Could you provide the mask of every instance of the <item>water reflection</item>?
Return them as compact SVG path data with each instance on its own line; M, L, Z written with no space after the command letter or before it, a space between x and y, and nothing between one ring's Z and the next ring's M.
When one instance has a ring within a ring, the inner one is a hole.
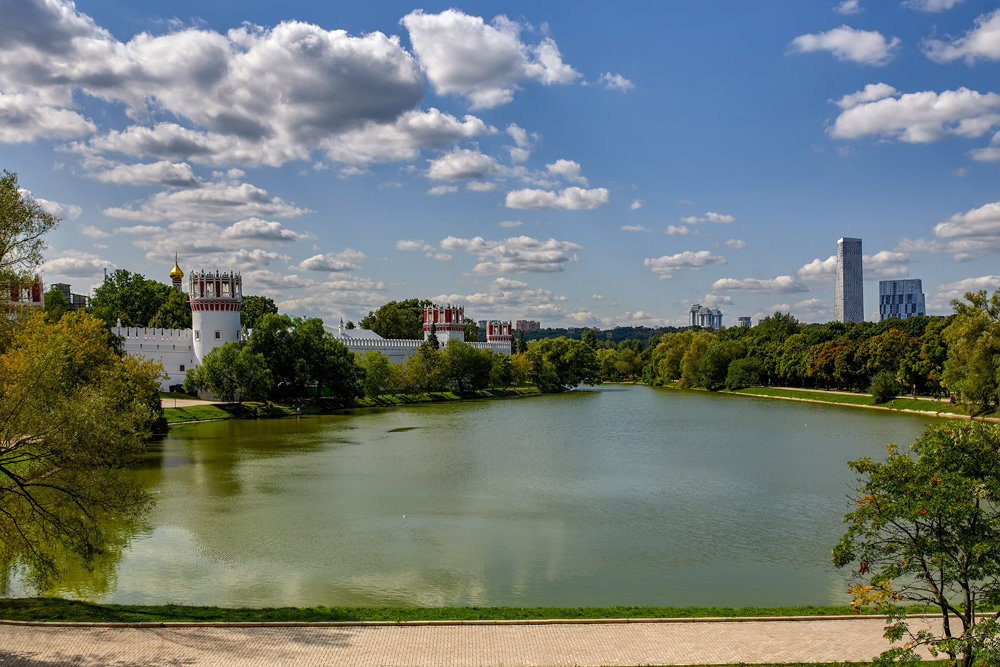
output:
M135 475L159 498L148 531L131 542L108 585L84 592L82 575L62 592L120 602L175 602L230 605L417 604L609 605L614 604L798 604L843 601L843 579L829 564L829 548L840 535L850 476L844 462L862 455L880 456L885 441L910 443L925 425L920 418L747 398L619 387L603 391L527 399L356 411L346 415L246 422L217 422L176 428Z

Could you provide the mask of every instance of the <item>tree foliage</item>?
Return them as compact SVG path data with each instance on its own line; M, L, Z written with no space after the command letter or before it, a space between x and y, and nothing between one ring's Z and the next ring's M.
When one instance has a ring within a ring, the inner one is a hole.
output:
M23 193L19 187L17 174L3 169L0 179L0 284L7 288L29 284L34 278L34 273L42 259L42 253L46 245L41 237L58 224L59 219L44 211L33 198Z
M184 390L190 393L204 391L227 403L241 402L245 400L261 399L267 396L273 385L273 377L262 354L251 351L247 346L230 341L214 349L205 356L200 365L187 371L184 382Z
M581 384L595 385L601 383L600 363L594 350L582 341L563 338L538 340L530 344L526 355L531 365L528 378L543 392L559 392L571 389Z
M135 522L148 507L148 499L132 478L121 471L144 448L144 439L162 419L158 390L162 367L157 363L116 354L103 323L82 311L69 313L57 321L48 321L40 311L23 314L0 356L0 563L6 575L14 568L25 568L32 581L42 584L55 573L56 564L67 550L90 563L116 549L127 536L120 531L107 529L108 524L123 527Z
M43 308L47 318L53 322L58 321L69 309L69 303L64 294L56 287L52 286L43 294Z
M360 328L372 330L384 338L393 339L419 339L423 337L423 317L424 307L434 305L428 300L409 299L400 301L390 301L369 314L360 321Z
M172 287L146 278L140 274L123 269L118 269L107 276L106 280L94 290L94 295L90 302L90 311L111 326L120 321L123 326L136 327L148 327L173 294L179 293ZM188 310L185 328L189 328L191 324L190 312Z
M277 306L271 298L263 296L249 295L244 295L242 299L240 315L241 325L244 329L252 330L255 326L258 320L265 314L278 314Z
M963 399L984 409L996 406L1000 398L1000 288L988 298L985 290L965 295L966 303L955 300L952 304L956 311L956 316L943 334L948 345L948 355L944 369L943 378L947 386L959 392Z
M952 422L928 427L906 454L890 444L886 462L875 462L866 457L847 464L859 477L852 511L846 515L847 532L833 550L833 563L838 567L855 566L858 583L850 589L858 608L873 607L889 615L886 637L906 643L883 654L883 660L913 661L916 647L923 645L961 661L965 667L975 664L995 664L1000 658L996 607L1000 604L1000 427L979 422ZM899 601L939 607L943 624L943 633L914 629L896 605Z

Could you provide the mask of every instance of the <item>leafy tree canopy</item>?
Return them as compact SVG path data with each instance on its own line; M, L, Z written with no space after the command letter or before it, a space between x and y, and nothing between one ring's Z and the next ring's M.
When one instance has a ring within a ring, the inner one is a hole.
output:
M4 170L0 176L0 284L6 287L19 286L29 283L34 279L34 274L42 259L42 251L47 247L41 237L58 224L59 219L42 210L35 200L29 196L24 195L18 185L17 174Z
M266 296L244 295L242 300L240 316L241 322L241 326L251 331L255 326L260 317L266 314L277 314L278 310L276 305L272 299Z
M1000 600L1000 426L973 421L954 421L928 427L906 454L891 444L885 463L862 458L847 464L859 477L852 511L846 515L847 532L833 550L833 563L838 567L856 566L857 584L850 589L858 608L873 607L889 615L886 637L906 643L883 654L883 661L896 660L907 663L918 659L914 650L922 645L960 660L964 667L1000 661L1000 631L995 610ZM944 631L913 629L896 604L900 601L939 607Z
M401 301L392 301L371 312L359 322L361 328L373 331L384 338L395 339L419 339L423 337L423 317L424 307L434 304L428 300L409 299Z
M162 367L156 362L116 355L102 322L81 311L68 313L57 322L49 322L41 311L24 314L0 359L0 574L9 575L12 568L26 567L32 582L43 583L50 578L67 550L90 563L115 551L128 536L110 524L123 528L136 522L148 506L148 498L131 476L119 470L143 450L144 437L162 420L158 390Z
M108 275L103 283L94 290L94 295L90 302L90 311L113 327L120 319L123 326L140 327L152 326L151 322L170 297L178 292L172 287L146 278L140 274L123 269L119 269ZM190 315L186 324L190 328Z

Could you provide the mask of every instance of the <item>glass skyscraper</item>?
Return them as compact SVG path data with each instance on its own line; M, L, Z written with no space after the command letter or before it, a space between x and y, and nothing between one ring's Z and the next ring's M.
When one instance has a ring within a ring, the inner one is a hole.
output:
M838 239L837 249L837 273L835 293L835 320L842 322L864 322L863 281L862 252L862 240L858 238L845 238Z

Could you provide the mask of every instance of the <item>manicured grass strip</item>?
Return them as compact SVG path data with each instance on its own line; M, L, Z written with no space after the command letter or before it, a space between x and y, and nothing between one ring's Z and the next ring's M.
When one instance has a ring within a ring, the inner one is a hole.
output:
M833 404L870 406L875 405L882 407L911 410L932 413L942 412L969 415L969 410L960 404L953 405L943 402L906 398L896 398L893 405L889 402L873 404L871 394L843 394L812 390L797 390L768 387L752 387L733 391L728 393L744 394L782 398L805 399Z
M0 598L0 618L10 620L96 622L195 622L200 621L233 622L290 621L303 622L368 621L487 620L641 618L750 617L853 615L850 606L757 607L639 607L625 606L603 607L534 607L335 607L233 608L173 605L136 605L102 604L56 598ZM909 608L912 613L931 612L921 607Z
M358 399L354 402L356 407L378 407L404 405L418 403L478 399L501 398L534 395L541 393L536 386L501 389L489 389L460 394L452 392L436 392L412 394L389 394L373 397Z
M311 401L303 404L299 414L297 404L285 404L250 402L239 404L214 404L186 407L169 407L169 398L163 410L167 424L182 422L218 419L279 417L300 414L321 414L339 411L351 407L386 407L419 403L515 397L540 394L536 386L502 389L480 390L463 394L451 392L438 392L414 394L397 394L361 399L348 406L324 399L318 403Z

